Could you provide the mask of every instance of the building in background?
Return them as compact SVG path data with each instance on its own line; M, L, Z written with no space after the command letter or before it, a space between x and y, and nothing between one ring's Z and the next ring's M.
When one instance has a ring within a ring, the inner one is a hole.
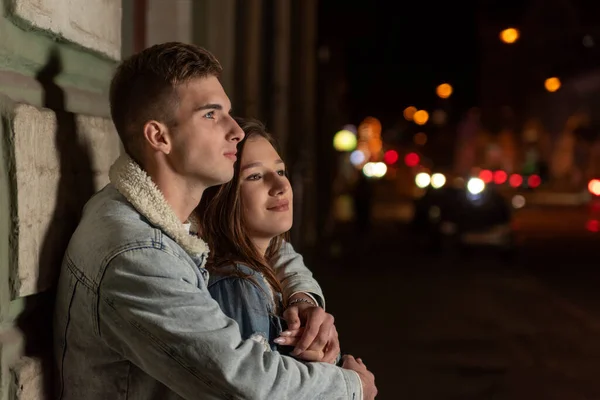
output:
M595 110L600 102L600 30L594 20L600 12L600 7L596 2L558 0L548 1L531 0L526 2L512 0L507 3L481 2L478 10L481 62L479 81L479 94L482 116L482 125L495 137L498 133L510 131L515 145L515 168L520 169L533 157L550 164L550 178L561 182L560 187L578 187L585 183L585 175L591 173L590 157L578 150L596 142L600 131L600 120ZM501 37L501 31L512 27L519 33L514 39Z

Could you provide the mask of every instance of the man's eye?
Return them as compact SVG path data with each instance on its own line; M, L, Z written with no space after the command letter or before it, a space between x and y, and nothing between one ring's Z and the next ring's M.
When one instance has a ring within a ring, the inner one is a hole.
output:
M211 111L206 114L205 113L205 118L212 119L214 119L214 116L215 112L213 111Z

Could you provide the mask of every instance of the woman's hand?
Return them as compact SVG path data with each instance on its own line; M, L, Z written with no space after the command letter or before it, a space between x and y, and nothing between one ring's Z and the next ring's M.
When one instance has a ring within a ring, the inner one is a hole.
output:
M283 338L285 333L289 331L296 331L303 328L300 334L301 336L294 341L295 348L290 355L304 359L301 355L307 351L324 351L324 362L334 362L340 353L340 347L338 333L334 323L334 317L330 314L320 307L303 302L294 304L286 309L283 314L288 326L288 330L282 333ZM290 298L301 297L304 295L300 293Z
M334 354L330 351L328 351L327 344L316 348L312 344L308 349L294 356L297 358L304 361L313 361L320 362L335 363L339 352ZM282 332L280 336L274 340L275 343L286 346L296 346L304 334L304 328L301 328L293 330L289 330ZM337 337L337 330L336 335Z

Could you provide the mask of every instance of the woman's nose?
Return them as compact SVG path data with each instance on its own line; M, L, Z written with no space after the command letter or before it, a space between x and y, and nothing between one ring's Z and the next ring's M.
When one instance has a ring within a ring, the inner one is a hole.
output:
M275 196L283 195L284 194L290 189L290 185L288 179L284 176L276 175L276 176L273 181L273 185L271 189L271 194Z

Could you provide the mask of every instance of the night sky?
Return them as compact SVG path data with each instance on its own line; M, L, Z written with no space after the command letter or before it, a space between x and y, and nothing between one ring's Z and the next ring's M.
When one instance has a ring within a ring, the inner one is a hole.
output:
M320 43L336 43L342 50L340 56L344 58L345 72L348 82L348 100L350 112L354 121L370 114L379 118L385 123L392 123L401 116L402 110L409 105L430 110L441 101L436 97L435 89L438 84L448 82L453 85L452 108L458 112L477 104L478 54L477 28L474 8L463 3L465 9L461 12L454 2L401 2L377 0L368 3L339 0L320 1Z

